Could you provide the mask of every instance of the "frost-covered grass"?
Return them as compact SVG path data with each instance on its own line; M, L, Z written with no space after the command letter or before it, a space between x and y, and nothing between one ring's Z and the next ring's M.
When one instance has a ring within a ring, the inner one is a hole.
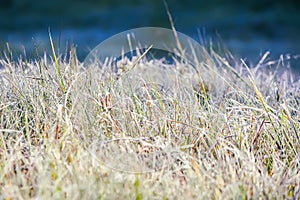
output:
M300 198L300 111L300 80L293 80L293 75L287 68L277 72L275 68L285 62L271 62L263 57L259 64L251 67L241 61L235 60L229 56L217 54L210 49L197 62L194 68L188 64L178 60L171 67L164 64L162 60L153 60L141 59L133 69L116 76L102 76L101 69L92 65L85 69L71 50L70 59L66 60L63 56L53 59L48 56L32 61L20 60L16 62L8 58L1 59L0 63L3 67L0 72L0 199L195 199L296 199ZM134 74L151 67L155 70L145 73L151 75L151 81L144 81ZM268 70L271 64L275 70Z

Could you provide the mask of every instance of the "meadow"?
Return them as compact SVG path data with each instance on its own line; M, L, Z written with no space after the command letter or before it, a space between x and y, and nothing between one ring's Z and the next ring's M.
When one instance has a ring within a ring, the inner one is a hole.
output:
M287 66L287 61L283 59L275 60L268 59L268 51L258 63L250 65L233 57L229 52L217 52L213 46L206 46L200 59L195 59L196 67L179 59L172 64L165 64L163 59L150 59L141 56L134 65L121 73L103 75L101 68L93 66L85 67L78 60L73 46L66 55L46 54L33 60L13 60L9 50L0 61L0 150L0 199L177 199L300 199L300 89L300 80L295 79L294 75ZM151 81L140 79L136 73L152 74ZM125 66L132 65L133 61L128 60L119 63ZM143 71L151 68L150 72Z

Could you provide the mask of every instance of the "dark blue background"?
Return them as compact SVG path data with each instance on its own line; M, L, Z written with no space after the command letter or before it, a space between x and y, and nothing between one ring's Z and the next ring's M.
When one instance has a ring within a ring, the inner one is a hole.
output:
M89 51L103 40L121 31L138 27L153 26L170 28L170 23L163 2L159 0L104 0L100 1L92 0L66 0L62 1L56 0L43 1L31 0L0 0L0 51L5 50L7 41L17 56L25 47L28 58L35 58L34 45L38 46L39 52L49 51L50 47L48 32L49 26L57 48L63 52L67 44L74 43L80 60L83 60ZM167 0L168 4L176 26L177 30L197 39L199 31L205 30L207 40L212 39L217 42L217 34L221 37L224 43L237 58L242 57L256 63L265 51L271 50L271 58L277 59L280 54L300 55L300 1L292 0L262 0L256 1L222 0ZM292 68L300 71L299 61L291 60Z

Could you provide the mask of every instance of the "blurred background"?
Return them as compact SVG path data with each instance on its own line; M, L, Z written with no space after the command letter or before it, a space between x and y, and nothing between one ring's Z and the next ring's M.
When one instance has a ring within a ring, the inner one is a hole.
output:
M16 57L26 50L26 57L34 59L37 55L35 50L37 46L40 56L45 51L51 53L48 31L49 27L57 50L63 53L68 45L74 42L79 59L83 61L88 52L102 41L113 35L126 30L134 28L152 26L170 28L170 23L162 0L44 0L0 0L0 49L2 53L6 48L7 42ZM237 59L243 58L255 64L266 51L271 51L271 59L278 59L281 54L291 58L290 62L294 72L300 73L300 64L299 59L294 59L300 52L300 0L250 0L246 1L236 0L167 0L177 30L199 41L199 32L205 35L207 41L217 42L221 40Z

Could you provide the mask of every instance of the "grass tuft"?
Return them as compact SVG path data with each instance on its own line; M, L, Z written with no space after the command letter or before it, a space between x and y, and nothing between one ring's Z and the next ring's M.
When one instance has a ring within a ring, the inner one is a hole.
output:
M280 74L265 67L266 53L256 67L245 67L245 62L233 62L223 55L214 52L213 47L195 59L197 69L179 59L172 64L166 64L161 60L149 60L144 54L136 61L127 60L124 65L131 69L122 74L103 78L102 69L91 66L86 68L77 60L74 48L71 48L70 61L57 59L51 35L49 35L53 53L53 60L47 56L31 62L24 60L12 61L9 56L0 60L2 67L0 74L0 199L177 199L222 199L298 199L300 192L300 142L299 138L300 118L300 80L292 81L294 75L287 70ZM284 62L273 61L276 66Z

